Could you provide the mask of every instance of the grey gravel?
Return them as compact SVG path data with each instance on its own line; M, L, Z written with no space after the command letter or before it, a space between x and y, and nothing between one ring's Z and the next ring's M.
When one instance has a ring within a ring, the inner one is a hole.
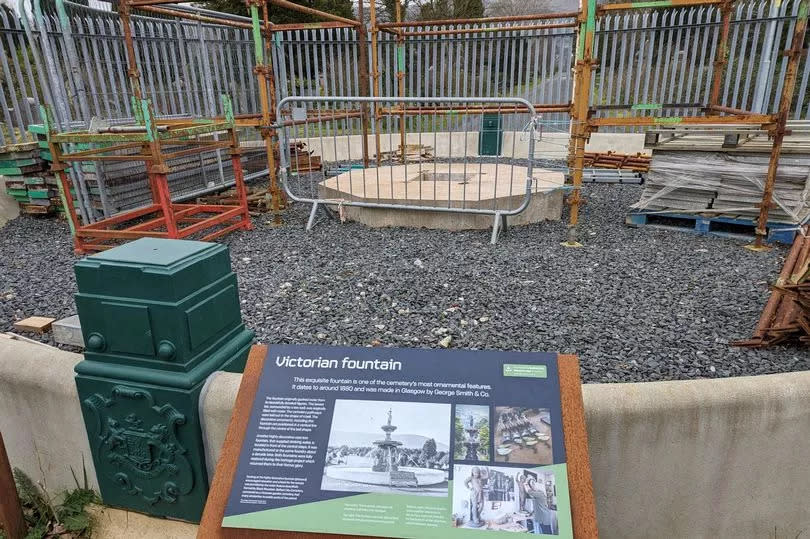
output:
M579 354L585 382L643 381L736 376L810 369L810 351L801 348L743 349L729 346L729 341L749 337L788 249L783 246L761 254L744 250L740 241L646 228L632 229L623 225L625 211L640 195L638 186L587 186L581 233L586 246L580 250L560 246L565 233L564 221L512 228L493 248L487 231L452 232L410 229L376 229L322 218L310 234L303 232L309 207L298 204L285 214L285 226L271 228L268 215L254 218L255 230L226 237L239 281L244 320L262 343L292 343L555 351ZM0 229L0 329L10 330L14 320L33 315L64 317L74 313L73 252L65 223L23 216Z

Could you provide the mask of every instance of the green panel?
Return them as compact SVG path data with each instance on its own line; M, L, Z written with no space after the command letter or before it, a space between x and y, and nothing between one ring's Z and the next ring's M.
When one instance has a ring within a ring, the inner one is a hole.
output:
M0 167L26 167L39 164L41 162L37 159L23 158L22 159L0 160Z
M50 190L46 189L41 190L33 189L28 189L28 196L35 199L45 199L50 198Z
M631 110L660 110L663 108L662 104L652 103L645 104L638 104L632 105Z
M31 133L41 135L47 135L47 131L44 124L30 124L28 127L28 131Z
M78 289L76 301L86 348L83 361L76 365L76 381L103 501L107 504L161 516L198 522L206 499L209 485L198 408L200 391L207 377L219 370L242 372L254 335L242 324L236 277L232 271L227 247L211 243L145 238L82 259L75 264Z
M195 348L201 345L225 328L239 321L240 309L236 288L231 285L186 311L191 347Z
M487 537L506 538L514 536L521 537L526 535L504 530L495 531L482 528L452 527L452 494L456 480L448 482L450 493L448 497L411 495L402 493L368 493L300 504L223 517L223 527L268 530L309 531L382 537L417 537L421 539L483 539ZM561 539L573 537L567 464L562 463L546 466L528 468L533 471L553 472L554 476L557 501L558 535L538 535L542 537L554 537ZM426 508L416 517L408 517L411 508ZM357 507L367 511L364 517L356 518ZM266 537L274 537L271 531Z
M195 522L199 522L209 486L197 404L202 384L188 391L169 389L114 379L101 379L79 375L76 380L103 504L155 515Z
M501 115L494 113L488 114L483 114L481 128L479 135L479 142L478 151L479 155L498 156L501 152L503 138L502 119Z
M111 352L123 352L141 355L155 355L151 325L148 307L143 305L132 305L123 303L101 302L102 310L106 326L104 337L107 343L107 349Z

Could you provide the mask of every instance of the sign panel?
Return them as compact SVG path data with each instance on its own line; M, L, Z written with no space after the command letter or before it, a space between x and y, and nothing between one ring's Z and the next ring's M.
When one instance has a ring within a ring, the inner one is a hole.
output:
M486 531L526 533L573 538L562 423L557 355L546 353L307 346L272 346L264 363L223 520L222 527L333 533L410 538L487 537Z

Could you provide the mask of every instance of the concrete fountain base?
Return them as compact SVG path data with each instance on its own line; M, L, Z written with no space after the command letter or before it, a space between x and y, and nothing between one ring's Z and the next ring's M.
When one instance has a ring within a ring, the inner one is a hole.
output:
M366 468L346 466L329 466L325 468L325 475L334 479L353 482L386 486L390 484L391 480L391 476L390 472L376 472ZM419 487L434 485L442 483L446 480L445 474L443 471L412 467L399 467L398 471L412 473L416 478Z
M402 205L509 210L519 207L523 200L528 172L526 167L491 163L480 164L444 163L423 163L421 167L417 164L386 166L362 170L350 170L321 182L318 187L320 198L338 201L371 202ZM454 230L485 229L492 226L494 216L424 210L353 207L343 205L342 217L374 227L395 226ZM548 220L559 220L562 214L564 174L534 167L532 176L535 180L529 205L522 213L509 217L509 225L522 225Z

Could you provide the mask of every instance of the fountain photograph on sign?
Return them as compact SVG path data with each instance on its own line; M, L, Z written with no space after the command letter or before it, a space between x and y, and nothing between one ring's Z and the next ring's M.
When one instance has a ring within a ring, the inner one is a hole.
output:
M447 496L450 455L451 410L449 404L387 401L348 400L338 399L335 403L322 481L320 490L360 492L391 492L438 496Z
M455 406L454 421L454 459L468 461L489 461L490 431L489 406L459 404Z

